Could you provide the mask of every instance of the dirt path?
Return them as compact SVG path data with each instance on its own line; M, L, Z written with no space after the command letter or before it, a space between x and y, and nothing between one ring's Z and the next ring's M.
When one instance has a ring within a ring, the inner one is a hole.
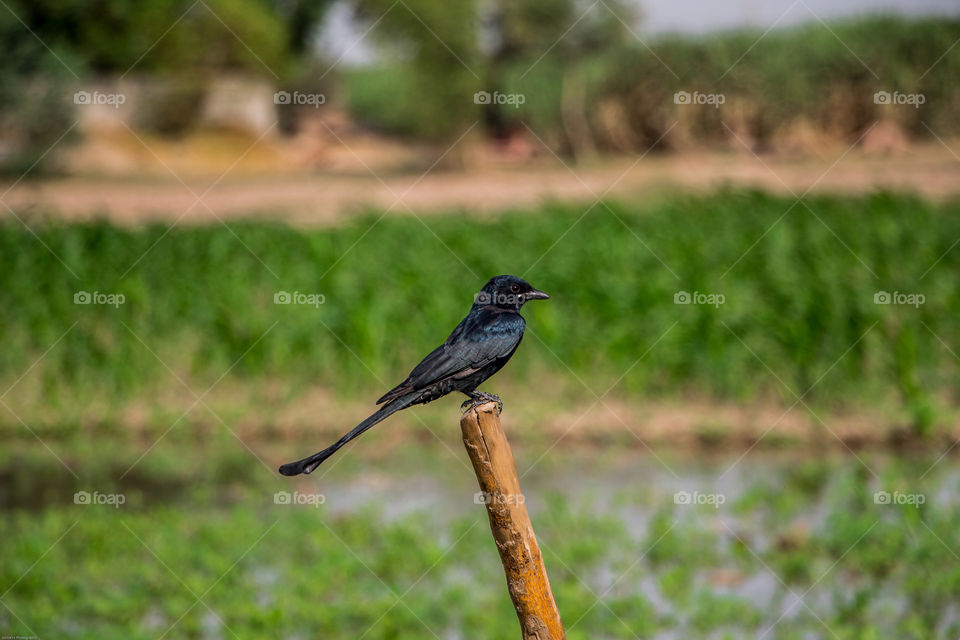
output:
M838 159L839 153L827 158L798 160L769 157L760 159L748 153L711 153L650 155L638 162L624 157L573 168L573 172L551 158L530 166L501 167L466 172L436 169L421 178L421 172L383 174L382 181L362 167L351 167L350 172L296 173L265 173L239 167L215 185L216 177L188 179L186 186L167 172L147 178L105 177L47 179L0 186L0 193L9 190L2 200L17 212L34 212L74 220L105 216L117 222L175 221L198 223L252 216L284 220L301 224L333 224L365 207L388 208L400 215L408 214L406 206L418 213L458 210L482 213L532 206L547 200L592 203L600 193L616 197L658 196L679 189L705 190L724 185L758 187L782 193L812 191L860 193L876 189L910 190L937 199L960 193L960 159L942 144L933 143L891 155L867 155L857 149Z

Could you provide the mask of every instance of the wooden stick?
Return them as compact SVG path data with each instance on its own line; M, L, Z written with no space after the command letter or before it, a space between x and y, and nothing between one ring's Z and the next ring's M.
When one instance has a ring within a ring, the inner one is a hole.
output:
M486 506L492 531L506 575L508 589L519 619L524 640L564 640L565 634L521 490L513 456L500 422L496 403L488 402L465 411L460 422L465 446L474 467L481 491L480 495Z

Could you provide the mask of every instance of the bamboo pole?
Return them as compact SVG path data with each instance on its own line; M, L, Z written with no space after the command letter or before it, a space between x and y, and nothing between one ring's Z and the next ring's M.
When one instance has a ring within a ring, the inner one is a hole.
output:
M460 423L465 447L474 467L483 499L486 505L492 531L505 572L508 589L520 622L523 640L565 640L565 634L548 579L542 557L521 491L513 455L500 423L497 404L492 401L469 409L462 415Z

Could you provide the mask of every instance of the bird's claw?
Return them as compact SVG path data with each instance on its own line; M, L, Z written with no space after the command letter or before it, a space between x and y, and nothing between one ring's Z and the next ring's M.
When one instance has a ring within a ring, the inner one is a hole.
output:
M502 413L503 404L499 396L485 392L476 392L471 395L469 399L462 403L461 409L466 410L476 407L487 402L493 402L497 404L497 409L498 415Z

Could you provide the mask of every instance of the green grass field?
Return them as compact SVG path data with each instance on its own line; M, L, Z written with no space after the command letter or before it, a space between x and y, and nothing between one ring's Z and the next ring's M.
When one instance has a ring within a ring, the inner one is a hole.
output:
M589 209L557 205L481 219L452 215L423 218L365 216L345 228L303 230L256 222L224 226L121 228L106 223L74 224L31 222L37 237L14 220L0 224L0 379L10 385L57 341L9 398L28 421L69 423L85 408L99 421L118 418L109 412L136 399L183 391L167 365L201 392L230 369L229 383L254 392L273 382L290 394L319 383L346 400L374 396L447 336L487 277L500 273L522 274L554 298L526 310L530 332L521 355L498 380L519 394L532 395L546 378L563 398L592 398L576 378L604 390L620 379L614 393L634 401L647 397L708 397L744 402L773 397L788 403L813 386L806 402L852 409L881 405L922 435L934 427L957 398L960 302L956 276L960 261L960 202L936 204L909 196L808 197L805 205L759 193L735 191L633 204L613 203ZM73 304L77 291L123 294L121 306ZM276 305L273 296L281 291L323 295L323 305ZM923 304L874 304L878 291L924 296ZM673 303L680 291L723 296L723 305Z
M472 503L472 472L450 461L439 466L423 454L384 472L391 488L365 499L356 490L374 471L350 460L326 476L295 484L286 480L198 485L167 497L127 488L123 506L65 504L8 512L0 523L0 582L6 590L0 621L5 635L90 638L252 638L265 636L371 638L510 638L519 630L482 506ZM955 599L960 585L957 477L947 462L917 481L933 461L910 462L865 458L876 477L856 460L791 462L775 469L752 460L743 465L744 477L762 477L725 490L728 501L719 507L674 504L675 490L717 492L706 478L726 466L670 464L681 476L672 486L642 484L633 469L660 469L653 457L634 454L614 465L620 478L602 487L550 489L555 481L571 483L570 467L547 465L524 482L555 595L571 639L609 638L742 637L870 639L888 637L910 639L955 638L960 631ZM295 490L325 496L320 507L274 504L274 492ZM882 489L925 495L925 505L876 504L872 493ZM610 460L582 457L575 460L582 481L610 471ZM430 482L411 485L408 474L417 460ZM388 516L399 502L409 509ZM449 512L435 505L456 504Z
M376 211L341 229L300 229L254 222L221 227L130 228L27 219L36 236L15 221L0 223L0 429L5 446L0 451L0 629L6 635L91 638L404 637L504 638L518 632L502 573L448 402L416 411L434 431L405 440L392 429L377 429L312 477L295 482L275 476L273 461L296 458L324 444L317 431L345 427L386 384L400 377L454 326L487 276L505 272L522 274L554 297L525 311L531 332L514 362L490 386L504 394L511 436L537 432L535 420L594 399L580 381L633 407L664 398L789 405L808 388L811 406L839 412L890 410L881 431L904 426L920 453L776 459L771 452L734 463L742 448L696 458L658 445L653 457L636 445L571 449L544 439L518 437L517 460L569 638L955 638L960 632L955 597L960 587L957 476L940 438L954 425L958 366L960 204L889 194L792 200L751 192L731 191L582 209L558 205L482 218L454 215L378 218ZM297 406L312 393L325 395L337 414L306 413L296 430L278 423L278 411ZM677 491L725 496L720 508L676 504ZM319 507L275 504L278 490L325 497ZM273 304L279 291L324 295L323 305ZM73 303L77 292L124 295L119 306ZM121 506L74 503L80 491L125 497ZM924 295L923 304L875 304L877 292ZM680 291L724 296L723 304L674 304ZM923 504L876 502L876 491L922 497ZM215 413L200 406L180 381L201 397L209 387Z

